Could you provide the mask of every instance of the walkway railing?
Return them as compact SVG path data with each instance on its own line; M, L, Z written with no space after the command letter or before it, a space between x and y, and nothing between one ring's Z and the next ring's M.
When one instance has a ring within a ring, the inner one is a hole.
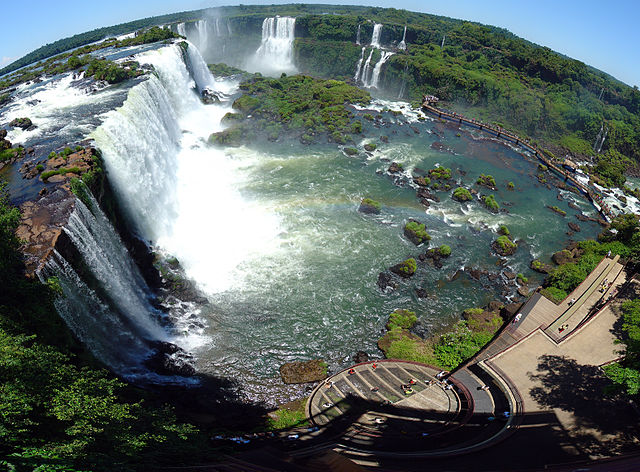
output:
M525 140L512 133L501 128L492 126L463 116L453 112L444 111L434 107L424 101L422 108L427 111L436 115L440 118L445 118L460 124L465 124L486 132L495 134L497 138L508 141L529 151L548 167L564 177L565 181L569 182L580 190L603 216L610 222L615 216L608 207L604 204L602 196L593 189L585 185L579 181L568 172L549 159L538 147L530 144Z

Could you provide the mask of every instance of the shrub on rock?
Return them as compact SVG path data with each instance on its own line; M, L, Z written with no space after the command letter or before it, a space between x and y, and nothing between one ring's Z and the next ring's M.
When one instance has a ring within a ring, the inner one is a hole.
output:
M404 235L411 241L416 245L418 245L428 241L432 238L426 231L425 225L415 220L409 220L406 224L404 228Z
M469 201L473 198L471 194L468 189L461 187L457 187L454 191L452 195L452 198L457 201L462 202Z
M386 325L386 330L391 330L395 328L408 329L412 328L417 322L417 317L415 312L404 309L398 309L390 314L389 319Z
M417 263L414 258L410 258L400 263L389 268L392 272L405 278L411 277L417 269Z
M367 214L379 214L381 211L381 204L377 201L370 198L363 198L359 207L359 211Z
M515 253L518 246L513 242L506 236L503 235L498 237L492 244L493 249L501 256L507 256L511 255Z

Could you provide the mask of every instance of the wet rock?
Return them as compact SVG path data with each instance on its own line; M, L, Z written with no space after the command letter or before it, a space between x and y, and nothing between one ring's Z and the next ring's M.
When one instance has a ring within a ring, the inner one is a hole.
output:
M421 288L417 288L416 287L415 292L418 298L426 298L428 297L428 293L426 289Z
M204 104L210 104L219 103L222 98L226 98L224 94L220 92L214 91L206 87L201 94L201 99Z
M380 272L378 277L377 284L382 291L386 291L387 288L394 289L396 288L396 284L391 274L385 271L386 272Z
M367 362L369 359L369 354L364 351L358 351L353 357L353 362L356 364Z
M282 379L285 384L295 384L315 382L323 380L327 377L327 363L320 359L315 359L308 361L301 361L286 363L281 366L279 370Z
M576 232L580 232L581 230L580 226L577 224L569 221L568 226L571 230L571 231Z
M414 275L417 268L417 264L414 258L410 258L402 262L391 267L390 271L398 275L403 278L409 278Z
M552 255L552 261L558 265L563 265L574 261L572 252L570 251L565 249L557 252Z
M508 280L514 280L516 277L516 273L508 271L506 271L502 273L504 274L504 275L507 279Z
M569 208L576 210L580 210L580 207L572 201L569 201L568 204Z
M503 307L500 311L500 313L503 319L508 320L512 318L520 310L523 305L523 303L511 303L504 306Z
M419 186L423 187L427 187L428 185L425 179L425 177L421 176L414 176L413 178L413 182Z
M504 304L498 301L495 300L488 303L487 308L488 310L493 312L498 311L504 306Z
M145 365L150 369L162 375L177 375L189 377L194 375L196 371L192 364L193 360L191 355L178 346L172 343L160 341L151 342L151 347L155 349L155 354L145 361Z
M553 267L548 264L543 263L536 259L532 261L531 260L530 267L531 269L537 272L544 274L549 274L553 269Z
M25 130L33 126L31 119L27 118L14 118L9 124L9 126L14 127L20 128Z
M360 207L359 205L358 211L367 214L380 214L381 210L381 206L379 202L368 198L364 198L361 202Z
M524 297L528 297L530 289L525 285L523 285L518 287L517 292L520 295Z
M403 171L403 169L402 165L396 162L392 162L388 170L389 173L399 173Z

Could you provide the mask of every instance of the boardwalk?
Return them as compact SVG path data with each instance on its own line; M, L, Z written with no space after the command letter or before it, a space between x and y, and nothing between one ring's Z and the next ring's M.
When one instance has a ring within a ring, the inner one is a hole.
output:
M592 188L583 184L579 181L569 172L564 169L558 164L550 159L536 146L529 144L528 140L523 139L512 133L501 128L489 125L476 120L470 119L458 114L445 111L436 108L425 101L422 106L424 110L437 116L442 119L446 119L460 125L464 124L489 134L497 138L520 147L526 150L536 157L548 167L563 177L565 181L577 187L602 215L607 221L611 221L615 216L613 213L603 202L602 196Z

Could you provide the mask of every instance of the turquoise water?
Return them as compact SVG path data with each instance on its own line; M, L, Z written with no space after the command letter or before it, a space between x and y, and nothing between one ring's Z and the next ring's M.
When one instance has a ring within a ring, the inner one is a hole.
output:
M395 123L365 129L366 141L376 141L379 148L371 155L348 157L333 145L307 147L296 143L277 143L254 149L226 150L226 156L239 168L238 188L245 200L256 203L278 220L278 235L269 247L245 260L235 269L233 287L211 295L213 307L208 315L210 343L198 353L202 370L236 379L247 396L272 403L292 397L302 389L280 384L278 366L287 361L325 358L331 372L346 366L355 352L362 349L372 356L381 356L376 345L389 313L398 307L416 311L419 321L415 331L423 337L460 316L462 309L483 305L494 299L504 299L496 286L485 286L464 276L449 281L460 268L477 268L497 273L504 269L527 275L534 287L541 277L527 268L532 258L548 259L548 255L569 241L567 221L577 222L567 200L575 201L586 211L592 211L587 203L569 192L562 191L563 201L557 199L559 192L537 183L537 163L496 142L479 141L429 120L411 125L421 133L417 135L401 118L386 117ZM508 213L492 214L477 202L461 204L450 199L450 192L437 192L442 201L426 209L417 201L414 188L396 186L386 172L390 160L400 162L408 174L415 166L426 170L440 165L452 168L454 180L470 188L481 173L494 175L499 190L479 189L481 194L492 193ZM425 252L402 237L403 225L410 217L425 223L432 238L429 248L448 243L454 252L440 270L427 263L421 264L415 276L407 281L399 281L397 290L383 294L376 283L379 272L402 260ZM503 269L490 247L500 223L508 225L514 238L524 242ZM383 204L381 215L366 215L356 211L363 196L370 196ZM581 223L580 238L594 237L600 229L592 223ZM249 220L230 231L260 233ZM455 154L440 152L429 147L435 140L446 144ZM544 207L556 205L568 212L565 219ZM426 289L427 298L418 298L415 288ZM377 140L380 135L390 136L388 145ZM515 192L505 189L509 180L516 184Z

